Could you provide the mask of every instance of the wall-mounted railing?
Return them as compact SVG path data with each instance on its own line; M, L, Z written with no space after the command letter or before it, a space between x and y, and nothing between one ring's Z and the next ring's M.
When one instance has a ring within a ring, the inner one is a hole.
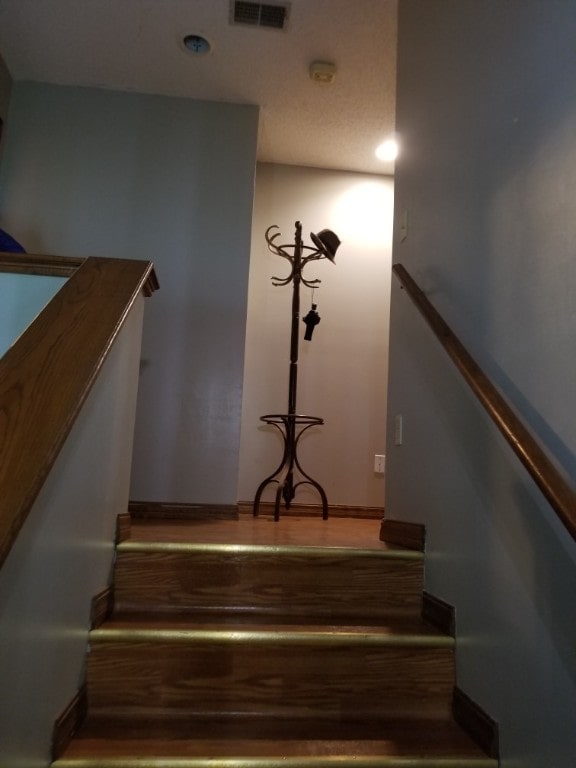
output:
M70 276L64 286L0 360L0 566L4 561L40 490L139 292L150 295L158 286L152 263L143 261L95 258L73 259L7 254L0 254L0 270Z
M576 540L576 493L501 393L483 371L440 315L406 269L401 264L395 264L393 271L474 393L557 514L572 537Z

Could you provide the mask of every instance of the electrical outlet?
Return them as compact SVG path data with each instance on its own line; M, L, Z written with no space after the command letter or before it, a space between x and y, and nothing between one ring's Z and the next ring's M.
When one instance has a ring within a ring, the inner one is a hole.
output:
M385 455L378 455L378 454L374 456L374 472L377 474L384 474L385 470Z

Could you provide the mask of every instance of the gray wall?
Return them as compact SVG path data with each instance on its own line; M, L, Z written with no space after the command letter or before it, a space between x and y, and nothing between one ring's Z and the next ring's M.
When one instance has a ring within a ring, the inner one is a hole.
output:
M403 149L396 176L396 232L408 210L408 238L395 237L394 258L409 269L482 366L492 376L567 474L576 477L576 431L574 427L576 232L574 193L576 178L576 102L574 95L576 8L573 3L514 0L401 0L399 22L398 129ZM427 589L456 606L458 631L458 684L501 723L503 766L573 767L576 750L576 666L574 662L576 547L500 437L490 425L398 285L393 280L388 431L387 517L427 523ZM393 445L394 416L404 415L404 445Z
M0 273L0 356L4 355L6 351L46 305L62 286L65 282L65 278L60 277L7 273Z
M6 122L8 111L10 95L12 84L12 80L9 72L0 54L0 121ZM0 139L0 159L2 154L3 144Z
M49 765L53 726L83 684L92 598L109 585L114 554L116 516L125 511L127 504L144 305L144 297L136 300L82 409L0 572L0 679L3 685L0 700L0 765L4 768L44 768Z
M12 79L3 59L0 54L0 118L6 119L10 94L12 83Z
M146 315L134 455L132 498L154 501L236 503L244 344L251 221L258 111L255 107L19 82L14 87L0 179L0 226L7 228L30 252L151 259L156 266L161 288Z

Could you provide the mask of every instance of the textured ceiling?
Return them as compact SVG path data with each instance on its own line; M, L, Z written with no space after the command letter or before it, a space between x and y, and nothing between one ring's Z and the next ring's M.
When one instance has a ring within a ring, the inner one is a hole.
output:
M82 85L257 105L261 107L258 158L263 161L376 173L393 173L393 165L376 160L374 148L394 131L396 35L397 0L292 0L286 31L230 25L229 0L0 0L0 52L15 80L31 80L70 85ZM332 85L317 84L309 78L309 64L317 59L336 63L337 77ZM180 41L187 33L205 36L212 44L211 53L195 56L185 51Z

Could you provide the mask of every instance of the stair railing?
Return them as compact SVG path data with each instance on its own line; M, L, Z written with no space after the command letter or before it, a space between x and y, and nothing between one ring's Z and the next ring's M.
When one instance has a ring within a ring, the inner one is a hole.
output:
M509 403L472 357L405 268L399 264L395 264L392 269L399 281L423 316L449 356L506 440L529 473L572 537L576 541L576 493Z
M7 254L0 254L0 271L70 276L66 283L0 360L0 567L4 561L68 435L125 319L139 294L150 295L158 286L152 263L144 261L98 258L76 259Z
M77 269L85 262L85 258L68 257L58 256L35 255L20 253L8 253L0 252L0 272L4 272L52 276L71 277Z

